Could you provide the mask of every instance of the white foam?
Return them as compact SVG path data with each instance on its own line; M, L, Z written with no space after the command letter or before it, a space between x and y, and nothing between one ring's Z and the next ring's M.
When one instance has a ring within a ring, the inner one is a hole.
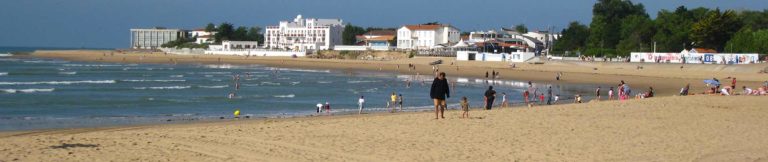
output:
M0 72L0 76L4 76L8 75L8 72Z
M44 92L51 92L55 90L54 88L50 88L48 89L0 89L0 91L7 93L27 93Z
M80 64L65 64L62 66L75 67L115 67L124 66L122 65L105 64L86 64L88 65Z
M40 84L59 85L80 84L109 84L116 83L116 81L114 80L85 80L83 81L49 81L29 82L0 82L0 85L35 85Z
M378 81L349 81L347 82L353 84L358 83L367 83L380 82Z
M120 81L129 82L184 82L187 80L122 80Z
M264 84L269 85L281 85L281 83L267 82L261 82L261 85L266 85Z
M1 55L0 53L0 57L7 57L14 56L12 54L8 53L2 53Z
M68 63L68 61L54 61L38 60L26 60L22 62L29 63Z
M296 96L294 94L291 94L287 95L276 95L272 97L283 98L293 98Z
M284 68L269 68L269 70L286 71L301 72L305 72L322 73L330 73L330 70L318 70L302 69Z
M225 88L230 86L228 85L218 85L216 86L199 86L197 87L204 88Z
M74 75L78 73L76 72L60 72L57 74L66 75Z
M188 89L192 87L190 86L167 86L165 87L135 87L132 89L143 90L148 89L155 90L159 90L176 89Z
M329 84L333 82L331 81L319 81L316 83L325 84Z
M291 82L291 85L296 85L302 83L300 82Z
M217 74L231 74L231 72L201 72L197 74L206 74L210 75Z
M183 75L171 75L168 77L177 78L181 78L185 76Z

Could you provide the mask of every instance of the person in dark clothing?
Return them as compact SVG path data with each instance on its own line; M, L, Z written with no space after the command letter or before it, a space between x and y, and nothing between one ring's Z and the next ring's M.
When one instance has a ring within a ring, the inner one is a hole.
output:
M552 97L552 90L551 86L549 86L547 92L547 105L551 105Z
M496 91L493 90L493 86L489 86L488 90L485 92L486 106L485 104L486 110L490 110L492 107L495 99Z
M434 103L436 116L435 119L438 119L438 115L442 118L444 118L444 115L443 115L447 105L445 100L450 97L449 86L444 72L440 72L438 76L434 80L431 87L430 92L430 97L433 99Z

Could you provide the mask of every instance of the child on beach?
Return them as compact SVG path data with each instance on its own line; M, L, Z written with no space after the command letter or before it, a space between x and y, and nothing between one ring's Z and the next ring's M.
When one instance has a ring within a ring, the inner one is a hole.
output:
M507 108L508 104L507 97L505 92L503 92L502 95L502 100L501 107L505 108L506 106Z
M240 111L239 109L236 109L233 114L233 115L235 119L239 119Z
M559 99L559 94L558 94L554 96L554 100L553 104L556 104Z
M459 118L469 118L469 113L468 115L469 108L469 104L468 100L466 96L464 96L460 102L462 112L462 116Z
M613 87L610 87L609 91L608 92L608 100L612 100L613 98L613 94L614 92Z
M390 97L390 103L387 104L390 105L391 105L390 112L393 112L391 113L395 112L395 108L397 99L397 96L395 92L392 92L391 96Z
M544 104L544 97L545 99L544 93L540 93L539 98L539 100L540 104Z
M576 94L575 97L574 103L582 103L581 96L580 94Z
M359 109L358 115L359 114L361 114L364 107L365 99L364 101L364 96L361 96L358 101Z

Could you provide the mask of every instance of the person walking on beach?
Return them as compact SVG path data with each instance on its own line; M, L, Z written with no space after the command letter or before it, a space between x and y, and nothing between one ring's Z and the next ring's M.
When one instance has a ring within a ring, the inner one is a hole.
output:
M528 90L525 90L523 93L524 102L527 104L529 103L529 97L530 95Z
M486 100L485 106L486 110L491 110L493 104L495 99L496 93L497 92L493 90L493 86L489 86L488 90L486 91L484 95L485 97L485 102Z
M601 88L599 85L595 92L596 93L596 97L595 99L596 101L600 101L601 97Z
M508 103L507 96L505 92L503 92L502 95L502 101L500 106L501 108L505 108L508 107Z
M547 105L551 105L552 103L552 90L551 86L549 86L547 92Z
M390 112L394 113L395 112L396 102L397 104L396 100L397 102L397 96L395 92L392 92L392 93L390 97L390 104L387 105L391 105Z
M364 107L365 99L364 101L364 96L361 96L358 101L359 109L359 113L357 114L361 114Z
M399 111L401 111L402 113L403 109L403 98L402 94L399 94L398 99L398 105Z
M608 93L608 100L612 100L613 98L614 92L613 87L610 87Z
M460 102L462 113L461 118L469 118L469 113L468 115L469 107L469 102L466 96L464 96Z
M440 72L437 77L433 80L430 91L430 96L433 100L435 108L435 119L439 119L438 116L439 114L439 117L444 119L444 112L446 108L446 98L450 98L450 95L449 86L445 77L445 73L444 72Z

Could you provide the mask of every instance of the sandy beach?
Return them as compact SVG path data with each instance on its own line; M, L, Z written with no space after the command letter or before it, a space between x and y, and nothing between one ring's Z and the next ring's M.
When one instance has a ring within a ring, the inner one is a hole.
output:
M517 63L513 69L507 63L468 62L454 62L448 58L426 57L388 61L328 60L304 58L277 58L221 56L193 56L140 53L122 54L109 51L37 51L31 57L57 58L66 60L135 63L154 63L259 64L284 67L386 71L411 74L427 74L432 70L428 63L443 58L444 64L438 67L450 76L484 77L486 71L500 71L502 79L550 83L554 82L616 85L623 79L639 92L652 85L660 97L625 101L606 101L548 106L524 107L489 110L471 109L469 119L459 119L459 111L447 111L445 120L433 120L434 112L387 113L279 119L258 119L136 126L44 130L0 133L0 161L301 161L768 161L768 128L768 110L766 96L727 96L709 95L675 96L684 85L691 82L691 92L704 92L703 79L733 77L738 78L738 86L756 87L768 78L767 74L758 74L767 64L737 65L685 65L681 71L680 64L644 64L588 62L548 62L542 65ZM565 73L561 81L554 81L557 72ZM418 71L409 71L407 64L415 64ZM643 70L635 69L642 64Z
M689 96L685 97L664 97L623 102L614 101L529 108L504 109L488 111L471 110L471 119L459 119L459 111L448 111L446 120L434 120L430 113L375 114L371 115L261 120L246 120L222 122L105 128L2 133L0 140L0 161L263 161L763 161L768 160L768 140L764 135L768 133L765 106L768 102L764 97L742 96Z

